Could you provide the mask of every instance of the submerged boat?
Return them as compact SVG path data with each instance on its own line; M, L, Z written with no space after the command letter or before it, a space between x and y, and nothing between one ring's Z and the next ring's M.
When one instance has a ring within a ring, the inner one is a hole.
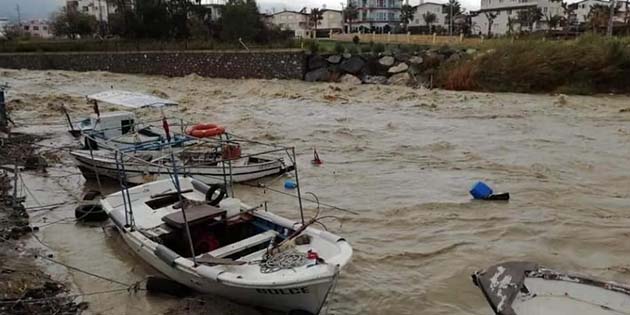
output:
M181 151L177 152L176 165L187 175L193 176L205 183L209 184L231 182L243 182L283 173L289 171L293 168L292 164L287 165L283 158L255 156L236 157L228 161L222 160L223 154L218 150L205 150L207 151L187 152ZM69 152L77 162L80 170L85 178L94 178L96 174L118 180L121 170L117 166L119 162L124 163L125 178L128 183L137 185L161 179L166 179L172 177L168 169L172 166L169 154L165 151L145 151L125 154L121 161L116 161L116 151L106 150L93 151L85 150L77 150Z
M630 314L630 287L612 282L601 281L581 276L551 270L529 262L507 262L476 272L472 275L474 283L480 288L495 313L501 315L571 315L575 314L586 315L613 315Z
M337 235L310 227L308 223L298 223L266 211L266 206L250 207L233 198L224 200L216 207L218 197L214 189L200 181L189 177L177 177L179 181L179 190L173 180L162 180L138 186L109 195L101 201L103 208L120 232L126 244L146 262L173 280L201 292L215 294L242 303L282 311L299 311L318 314L335 284L340 271L351 259L352 249L346 240Z

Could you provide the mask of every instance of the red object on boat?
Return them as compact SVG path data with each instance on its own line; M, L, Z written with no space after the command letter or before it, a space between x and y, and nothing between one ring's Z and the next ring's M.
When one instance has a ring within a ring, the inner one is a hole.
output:
M236 144L228 144L223 146L222 151L222 158L225 160L231 160L240 158L242 153L241 150L240 145Z
M225 128L221 126L214 124L197 124L188 130L188 135L199 138L214 137L222 134L225 132Z
M165 132L167 139L168 142L172 141L171 140L170 130L166 117L163 117L162 121L163 125L163 128Z
M314 151L314 159L310 162L315 165L319 165L323 164L323 162L319 157L318 153L317 152L315 148Z
M315 251L309 250L307 254L307 258L310 260L317 260L319 257L317 253Z

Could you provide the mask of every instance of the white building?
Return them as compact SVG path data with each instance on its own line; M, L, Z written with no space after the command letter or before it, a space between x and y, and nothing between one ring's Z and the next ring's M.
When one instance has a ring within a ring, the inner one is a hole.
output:
M367 32L387 32L401 26L400 13L401 15L402 0L348 0L348 5L353 4L358 10L358 18L352 21L353 32L360 30Z
M531 8L540 8L543 15L542 21L533 24L533 31L548 30L547 24L545 20L556 15L565 16L560 2L555 2L548 0L481 0L481 6L480 10L472 12L472 34L479 34L488 35L489 25L491 35L503 35L516 32L529 30L529 26L524 25L522 26L517 22L518 18L518 12L522 10L527 10ZM490 20L492 20L492 25L490 26ZM490 18L495 15L494 19Z
M427 24L423 17L424 15L429 13L434 14L436 18L431 26L434 28L438 26L448 27L446 23L447 21L445 11L445 4L432 2L421 2L420 4L414 7L415 11L413 20L409 24L409 26L427 26Z
M53 34L48 21L46 20L30 20L32 21L23 22L20 26L23 32L35 38L41 38L45 39L52 38Z
M116 8L115 4L111 1L103 0L66 0L66 6L67 10L71 11L72 10L83 13L88 14L95 17L98 22L105 23L109 23L109 15L116 13Z
M610 3L609 1L595 0L581 0L583 1L576 2L569 5L571 9L571 15L570 20L575 23L579 24L584 23L588 21L588 17L592 7L596 5L601 5L609 7ZM628 9L628 1L616 1L617 13L614 18L614 22L624 23L626 18L626 13Z
M342 11L338 10L326 9L322 9L322 21L321 19L317 28L319 30L330 32L330 31L335 32L342 32L344 24Z
M225 0L199 0L199 3L207 9L210 9L210 18L212 21L216 21L222 16L222 12L226 2Z
M285 11L278 12L271 15L271 23L278 26L282 30L289 30L294 31L294 37L309 38L312 36L310 27L308 21L309 15L301 10L301 12L284 10Z
M9 25L9 21L8 18L0 17L0 38L4 38L6 36L5 33L6 29Z

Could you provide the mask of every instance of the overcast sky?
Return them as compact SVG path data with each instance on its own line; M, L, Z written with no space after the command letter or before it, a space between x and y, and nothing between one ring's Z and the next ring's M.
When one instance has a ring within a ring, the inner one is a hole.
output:
M44 18L48 18L53 11L64 3L64 0L0 0L0 17L8 17L12 19L17 19L17 14L16 5L20 5L21 16L25 19ZM270 11L274 9L278 11L285 9L294 10L298 10L303 7L313 8L314 7L321 7L325 6L332 9L340 9L342 1L345 6L346 0L257 0L262 12ZM459 0L467 10L478 9L480 0ZM410 0L410 4L414 5L419 3L420 0ZM445 2L448 0L429 0L433 2Z

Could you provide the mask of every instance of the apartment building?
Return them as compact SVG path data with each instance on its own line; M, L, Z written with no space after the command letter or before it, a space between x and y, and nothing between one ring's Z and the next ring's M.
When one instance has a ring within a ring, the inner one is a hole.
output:
M358 17L352 23L353 32L359 31L370 32L387 32L401 26L400 16L402 4L402 0L348 0L348 5L352 5L358 9Z
M23 22L19 25L24 33L29 35L34 38L39 38L46 39L51 38L54 36L51 29L48 20L31 20L29 21Z
M480 10L471 12L472 18L472 23L471 28L473 33L487 35L489 30L492 35L504 35L513 32L517 32L521 29L526 30L529 26L522 26L517 22L518 12L522 10L527 10L531 8L540 8L543 15L543 19L533 24L533 30L537 31L549 29L545 20L548 18L556 15L563 16L564 12L562 8L561 3L549 0L481 0L481 6Z
M104 0L66 0L66 6L67 10L71 11L72 10L90 15L95 17L98 22L105 23L109 23L109 15L116 12L116 7L114 3L110 1Z
M295 11L286 10L271 14L271 23L278 26L282 30L289 30L293 31L295 37L308 38L312 36L310 27L308 22L309 14L306 13L305 10L299 11Z
M448 27L447 23L446 12L445 13L446 7L444 3L429 2L425 2L421 1L419 5L414 6L415 11L413 20L409 24L410 27L417 26L427 26L424 16L428 14L435 14L435 21L431 23L433 28L440 26L446 28Z
M583 1L576 2L569 5L570 10L570 20L574 23L579 24L588 22L589 14L592 8L597 5L600 5L608 7L611 5L610 1L594 0L581 0ZM625 23L630 17L628 9L629 4L628 1L615 1L616 9L615 11L616 13L613 19L614 22L619 23Z

